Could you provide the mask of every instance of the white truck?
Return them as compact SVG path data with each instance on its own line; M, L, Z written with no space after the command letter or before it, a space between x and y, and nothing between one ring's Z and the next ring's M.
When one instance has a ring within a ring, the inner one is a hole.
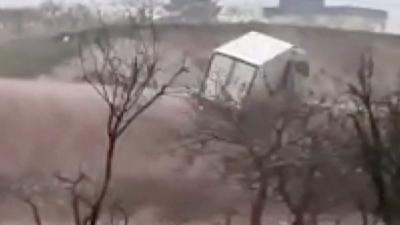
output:
M264 98L284 90L297 96L305 95L305 81L309 75L310 68L305 51L289 43L258 32L250 32L217 48L213 51L206 74L201 86L201 93L207 100L228 102L236 107L240 107L244 100L251 96Z

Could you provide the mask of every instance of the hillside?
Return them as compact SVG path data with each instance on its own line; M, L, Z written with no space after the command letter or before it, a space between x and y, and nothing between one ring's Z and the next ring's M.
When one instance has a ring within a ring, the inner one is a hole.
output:
M396 87L399 82L397 76L400 70L397 60L400 56L400 36L363 32L356 32L319 28L269 25L253 23L251 24L226 24L204 25L187 25L165 24L157 26L157 34L162 45L166 50L162 52L167 59L176 57L176 51L186 54L197 67L195 70L205 71L208 58L213 48L250 30L260 31L293 43L303 48L308 52L311 63L313 79L312 80L322 91L329 92L337 91L333 83L339 84L344 82L356 73L361 54L369 51L374 55L378 77L386 77L378 80L384 90ZM43 39L46 41L34 40L30 49L28 40L18 40L0 45L0 58L4 59L0 63L0 74L9 77L36 77L42 73L51 74L51 70L64 62L68 62L73 56L73 49L76 43L54 43L60 39ZM131 29L121 25L111 27L109 32L117 36L125 36L129 34ZM74 34L80 36L95 36L99 30L93 29L80 32ZM76 73L77 68L73 66L65 71L64 67L56 72L58 77L64 73ZM328 78L333 78L334 82L319 82ZM39 45L41 50L32 54L31 48L37 49ZM133 29L135 33L143 28L138 27ZM20 65L29 65L29 70Z
M159 35L163 42L174 48L178 48L187 53L203 71L206 66L208 58L212 49L224 42L234 38L250 30L256 30L293 43L303 48L308 52L311 63L312 71L313 81L318 82L321 89L328 91L334 87L329 87L330 81L323 84L329 86L320 86L319 80L329 77L334 78L335 82L339 84L345 81L356 74L361 55L368 52L372 53L375 59L377 76L384 89L393 88L399 84L397 77L400 70L397 60L400 56L400 36L362 32L356 32L319 28L300 27L288 26L279 26L260 24L248 24L234 25L222 24L220 25L177 26L171 25L165 25L159 29Z
M73 176L79 167L95 177L103 164L106 107L90 86L83 84L71 84L59 82L37 81L23 81L11 79L0 79L0 102L4 107L0 107L0 119L3 123L3 130L0 140L2 159L0 166L0 194L27 188L31 188L39 198L44 198L40 209L49 214L54 214L56 218L68 215L64 208L70 211L68 199L58 192L60 188L50 178L57 171ZM214 156L194 159L183 154L175 140L193 126L193 112L187 100L168 96L159 101L140 117L121 139L115 161L115 181L111 192L116 199L124 199L132 210L153 218L151 213L171 219L210 219L228 206L246 206L248 195L224 182L220 184L214 173L221 168L213 164ZM292 27L286 26L268 26L259 24L221 25L163 25L158 28L158 34L167 59L173 61L179 57L178 52L183 52L193 61L193 66L203 71L210 53L214 47L239 35L250 30L256 30L295 43L308 51L312 65L313 82L320 92L338 92L329 81L336 80L349 80L356 72L360 55L365 51L372 51L375 56L378 79L384 88L397 86L399 67L397 60L400 55L400 37L358 32L348 32L325 29ZM36 77L43 72L43 67L56 69L48 76L67 76L79 70L78 66L59 63L73 61L73 51L70 55L54 50L65 44L57 39L42 39L38 42L21 42L17 39L13 45L5 45L9 51L3 51L0 46L0 55L12 55L17 63L0 64L0 73L5 74L3 64L12 67L15 71L23 70L25 76ZM30 216L27 208L15 203L15 198L5 198L0 207L0 223L5 224L6 220L19 221ZM288 213L270 201L266 213L266 224L278 224L278 220L286 220ZM127 34L126 27L112 27L111 32L119 38ZM345 212L346 220L359 220L359 215L347 210L337 210ZM245 224L246 214L239 214L233 224ZM135 213L135 222L139 224L157 224L140 221ZM148 207L153 210L152 206L160 211L143 212ZM70 42L65 48L73 49L74 42ZM96 31L90 30L85 34L94 35ZM184 75L190 80L194 81L194 76ZM38 47L38 52L29 47ZM45 65L39 62L54 62ZM32 64L41 66L28 67ZM56 61L48 61L49 57ZM355 222L344 224L360 224Z

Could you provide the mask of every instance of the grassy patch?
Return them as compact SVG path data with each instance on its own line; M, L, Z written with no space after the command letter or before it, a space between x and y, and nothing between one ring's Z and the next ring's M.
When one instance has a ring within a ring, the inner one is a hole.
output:
M74 56L77 54L77 43L75 42L64 43L53 38L32 38L28 39L22 39L16 40L0 45L0 76L6 77L25 78L29 78L34 77L42 73L50 72L53 67Z

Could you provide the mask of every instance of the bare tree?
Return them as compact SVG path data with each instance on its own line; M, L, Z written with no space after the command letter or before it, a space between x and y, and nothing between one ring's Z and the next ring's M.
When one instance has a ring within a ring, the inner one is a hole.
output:
M399 224L400 218L398 213L400 209L399 181L400 167L400 154L398 150L399 142L399 130L400 126L399 119L400 112L399 97L398 93L391 93L387 96L380 97L375 95L373 82L374 70L374 63L372 57L364 55L362 58L359 69L356 83L349 85L350 94L353 102L356 106L356 110L350 114L358 140L360 152L362 153L363 161L366 172L370 177L377 199L377 204L375 212L387 225Z
M292 222L293 225L303 225L307 224L306 219L306 214L310 211L310 207L313 202L314 192L313 193L314 174L317 170L313 167L300 168L296 167L285 167L283 168L278 168L278 182L277 189L283 201L294 217L294 219ZM293 191L290 189L294 187L289 182L297 180L300 182L296 182L296 186L295 195L293 195ZM297 174L293 176L289 174ZM297 176L296 179L294 176Z
M55 177L61 184L65 185L65 188L69 191L72 211L75 225L83 225L82 222L82 213L83 211L82 206L84 206L88 208L92 205L91 200L82 193L81 192L80 188L82 184L82 183L86 182L90 179L89 178L86 174L81 171L75 179L72 179L68 177L64 176L60 174L56 174Z
M163 74L159 66L160 58L157 46L157 40L154 23L147 29L143 29L145 34L139 38L129 40L128 50L126 45L123 52L118 47L118 42L110 34L105 23L101 19L103 30L93 43L86 43L88 47L84 48L80 45L80 59L82 67L84 81L88 83L104 102L108 111L105 132L107 139L107 146L105 146L105 154L104 168L100 184L93 184L86 195L81 193L80 188L89 178L82 172L75 178L70 178L56 174L57 180L64 184L69 192L75 225L97 225L105 208L105 202L112 181L114 158L118 150L117 146L121 137L135 121L158 100L167 94L167 90L171 87L179 76L188 71L183 62L172 74ZM111 216L114 220L116 214L121 215L125 224L129 224L129 216L122 206L117 202L110 208ZM41 224L40 212L30 197L23 200L31 206L37 225Z
M33 218L36 225L42 225L42 219L38 205L35 202L32 198L31 196L25 196L21 197L21 200L29 206L31 211L32 211Z
M118 216L122 217L123 224L125 225L129 225L130 219L128 212L118 203L116 202L113 204L112 204L109 211L110 211L110 221L111 225L119 224L118 221L115 220L118 219Z
M317 224L319 215L328 212L331 208L340 207L343 200L343 196L348 193L344 191L339 192L331 188L333 183L343 179L347 174L348 166L342 158L348 158L348 149L346 143L349 139L341 132L341 124L337 117L333 114L331 110L322 108L319 105L307 106L313 108L311 116L311 121L301 131L305 138L303 142L298 142L292 148L297 149L292 153L303 152L303 157L307 159L305 163L290 165L286 165L276 168L275 173L277 182L276 189L281 198L293 216L292 225Z
M15 183L11 180L8 181L11 187L7 189L7 193L23 204L28 207L31 213L33 221L35 225L40 225L44 224L43 221L43 217L41 213L42 200L41 195L42 197L43 192L47 192L46 185L38 185L38 183L29 181L29 178L25 177L23 182L19 181ZM34 176L32 173L30 176Z
M68 9L63 14L63 19L64 17L67 22L68 20L69 26L73 29L81 29L90 25L92 25L95 23L95 19L92 13L89 8L85 5L80 3L68 7Z
M133 122L166 93L167 90L179 76L187 71L186 67L183 64L173 75L161 74L166 81L159 85L153 85L161 80L158 65L160 59L157 51L155 27L151 26L148 30L147 40L152 40L146 43L145 39L135 41L131 50L132 55L127 59L117 48L105 26L103 36L95 42L95 51L91 51L89 55L94 64L92 68L88 70L87 63L87 59L84 51L81 51L81 60L84 73L84 80L93 87L93 88L104 101L108 108L108 114L106 131L108 142L106 149L106 155L103 181L100 186L100 191L98 195L94 200L89 213L85 218L84 221L91 225L95 225L99 218L110 184L112 176L113 162L117 147L118 140Z
M297 146L307 140L309 123L314 113L312 109L299 102L294 102L288 103L287 98L280 96L262 103L249 102L240 109L235 109L211 102L200 100L202 105L198 115L198 122L197 131L195 139L200 141L203 146L202 148L217 150L221 156L228 177L233 177L254 194L251 204L250 219L250 225L258 225L262 224L262 219L268 196L268 191L270 179L275 168L290 165L297 165L307 162L306 152L302 152Z

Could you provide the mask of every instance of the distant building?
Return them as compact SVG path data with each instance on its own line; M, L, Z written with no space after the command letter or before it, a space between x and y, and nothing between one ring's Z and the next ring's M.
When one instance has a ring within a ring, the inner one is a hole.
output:
M262 8L256 6L250 5L245 6L241 5L229 5L222 7L219 13L217 18L219 22L230 23L243 23L262 20L263 14Z
M269 23L282 23L302 25L306 25L325 26L334 28L353 29L373 31L385 31L388 15L386 11L365 8L341 6L337 7L326 6L324 0L280 0L279 7L269 8L263 8L263 16Z
M31 28L35 29L40 25L40 21L42 21L43 17L38 10L26 8L20 8L18 9L0 9L0 25L1 29L11 30L11 31L15 32L20 33L27 29Z
M0 9L0 23L6 26L10 24L15 25L13 24L21 23L25 23L27 22L41 20L43 17L38 10L26 8L22 8L18 9Z
M220 8L215 1L211 0L194 0L190 1L186 0L171 0L169 4L164 7L171 15L162 19L163 22L184 23L201 23L216 22L217 18Z

